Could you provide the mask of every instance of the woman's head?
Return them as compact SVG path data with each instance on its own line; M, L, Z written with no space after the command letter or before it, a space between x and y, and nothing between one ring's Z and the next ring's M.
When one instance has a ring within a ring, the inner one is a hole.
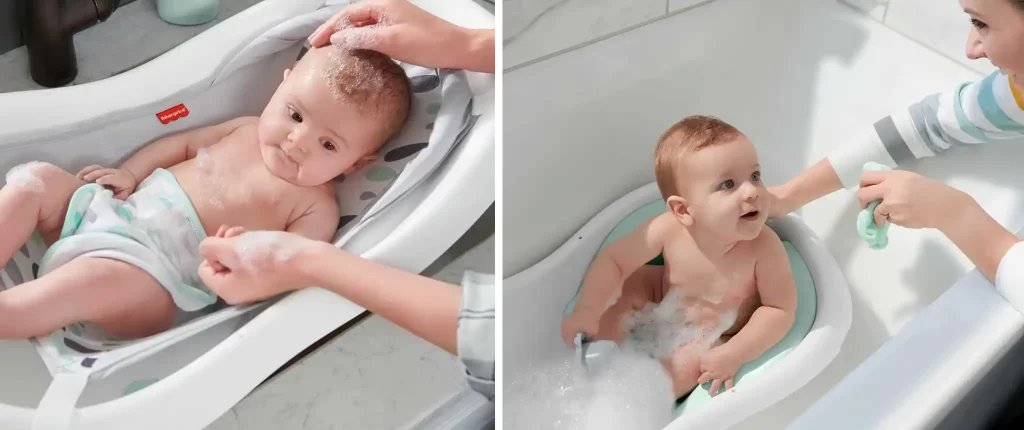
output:
M971 59L987 58L998 68L1007 74L1012 76L1019 87L1024 85L1024 0L960 0L960 5L970 17L972 28L966 45L967 57Z

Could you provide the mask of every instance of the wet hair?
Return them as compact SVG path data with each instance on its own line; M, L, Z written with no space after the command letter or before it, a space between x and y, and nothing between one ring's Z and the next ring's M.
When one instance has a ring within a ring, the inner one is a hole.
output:
M320 72L332 94L335 98L352 104L360 113L380 120L383 127L382 131L385 138L380 141L381 146L389 139L399 132L409 117L412 99L409 79L403 68L386 55L370 50L351 50L336 48L318 48L331 50L326 53L329 60L329 66L324 67Z
M685 154L694 152L710 146L731 141L742 135L737 128L715 117L700 115L695 115L684 118L667 129L660 137L655 152L654 168L657 183L664 199L674 195L678 195L677 178L677 170L678 162Z

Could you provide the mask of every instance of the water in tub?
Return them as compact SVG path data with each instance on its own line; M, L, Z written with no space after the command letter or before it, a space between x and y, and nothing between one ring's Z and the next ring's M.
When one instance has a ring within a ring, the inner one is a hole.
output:
M504 427L511 430L544 429L574 430L593 429L661 429L672 421L675 400L669 375L656 357L662 356L681 345L693 342L707 345L722 333L718 330L699 330L679 322L682 318L681 301L670 292L659 305L650 304L633 315L632 329L619 347L619 353L613 355L597 370L587 372L574 362L568 348L564 358L538 363L509 383L505 390ZM719 327L731 325L732 315L723 315Z

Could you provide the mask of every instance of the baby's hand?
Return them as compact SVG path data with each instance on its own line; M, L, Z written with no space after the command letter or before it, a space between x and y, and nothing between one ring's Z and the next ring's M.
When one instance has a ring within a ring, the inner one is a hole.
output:
M567 346L573 347L575 336L580 333L590 337L598 335L600 316L594 316L593 312L582 311L578 309L563 321L561 329L561 335L563 340Z
M743 363L739 359L730 348L724 348L725 344L711 349L702 359L700 369L702 373L698 380L698 384L702 384L708 381L712 381L709 393L712 397L716 395L724 382L727 391L733 388L733 379L736 373Z
M127 199L135 189L137 185L137 180L134 175L128 170L112 168L107 168L97 165L92 165L83 169L76 175L78 179L88 182L95 183L103 185L114 192L114 197L121 200Z
M215 236L221 238L227 238L234 237L240 235L245 232L244 227L238 226L234 227L230 227L227 225L222 225L219 229Z

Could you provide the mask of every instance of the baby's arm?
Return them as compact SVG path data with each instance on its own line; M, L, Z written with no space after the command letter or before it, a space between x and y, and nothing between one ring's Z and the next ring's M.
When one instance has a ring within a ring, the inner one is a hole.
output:
M198 128L161 138L146 146L128 158L119 168L133 174L136 181L142 181L158 168L167 168L195 157L198 150L215 144L242 126L255 120L253 117L241 117L220 124Z
M574 314L578 313L596 320L617 300L624 282L632 273L662 252L665 239L671 232L672 224L676 222L669 214L663 214L645 222L633 231L611 244L599 253L589 268L584 278L579 299L574 309Z
M765 227L759 238L758 258L755 264L755 281L761 304L754 312L746 325L723 346L731 351L741 364L754 360L782 339L793 325L797 303L795 282L785 249L778 235L769 228Z
M324 194L318 194L317 199L296 218L288 223L286 231L300 235L310 239L326 242L330 242L337 230L340 214L338 206L332 195L325 190Z

